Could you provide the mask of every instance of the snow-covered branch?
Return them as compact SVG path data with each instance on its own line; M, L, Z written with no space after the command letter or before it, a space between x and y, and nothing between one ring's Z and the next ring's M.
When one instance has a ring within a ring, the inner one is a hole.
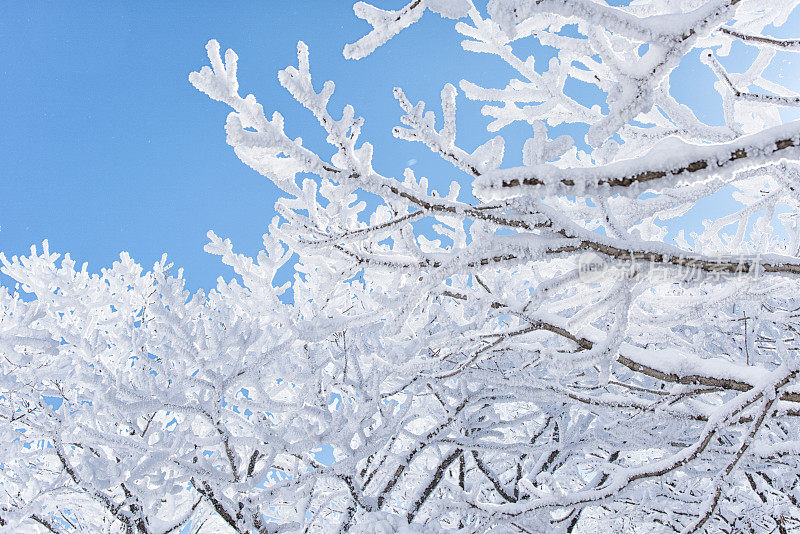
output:
M328 149L316 151L287 135L281 113L267 114L254 95L240 96L237 54L208 41L208 64L188 76L195 88L229 107L225 139L242 161L282 190L260 252L251 258L212 231L206 249L236 274L207 292L187 293L182 272L162 258L147 271L125 254L97 275L43 246L24 257L0 257L0 270L19 285L0 292L0 526L18 531L85 532L658 532L662 531L785 532L800 529L797 473L800 469L800 301L800 191L800 123L782 123L777 105L796 105L796 97L771 70L777 49L793 51L797 43L767 35L786 22L797 0L639 1L616 7L592 0L492 0L481 6L467 0L413 0L391 11L358 1L353 9L372 29L345 49L345 56L380 61L382 45L401 46L428 10L451 20L463 41L465 78L436 89L434 110L397 87L393 96L400 108L395 150L429 150L451 165L455 178L382 171L360 117L351 105L331 110L335 83L314 81L308 45L298 42L297 63L278 72L279 83L315 120ZM676 91L675 67L702 60L716 72L722 122L712 124ZM469 123L458 103L464 98L482 102L489 135L471 147L462 138ZM468 62L471 53L491 54L513 73L489 87ZM733 39L758 47L757 55L738 54ZM537 51L542 46L557 51L546 63ZM460 195L466 183L475 198Z

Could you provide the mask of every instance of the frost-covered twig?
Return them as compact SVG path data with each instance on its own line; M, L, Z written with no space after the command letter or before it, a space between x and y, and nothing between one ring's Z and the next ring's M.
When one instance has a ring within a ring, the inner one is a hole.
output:
M800 106L800 96L787 96L771 95L763 93L754 93L741 90L735 86L730 77L711 51L705 51L702 57L703 61L710 66L720 80L726 84L733 94L735 98L745 101L784 106Z
M494 199L505 198L535 191L550 191L554 193L607 194L621 193L629 187L634 195L649 189L659 190L683 182L692 182L706 179L720 173L731 174L736 171L782 159L798 159L800 140L800 122L792 122L725 144L706 146L690 145L672 140L659 147L650 155L631 160L590 168L561 169L551 165L505 169L484 175L476 183L476 189L483 196Z
M771 37L744 33L728 27L723 27L719 29L723 33L742 40L746 42L755 43L772 47L784 50L795 51L800 51L800 40L796 39L782 39Z

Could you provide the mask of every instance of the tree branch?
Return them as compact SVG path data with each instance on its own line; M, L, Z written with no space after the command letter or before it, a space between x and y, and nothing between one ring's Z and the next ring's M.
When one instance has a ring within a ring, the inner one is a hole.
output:
M675 181L693 182L703 180L718 174L727 173L763 164L783 158L798 158L800 142L800 120L771 128L758 133L740 138L729 143L705 146L682 144L679 148L671 144L667 154L647 155L638 158L590 168L572 168L564 169L546 164L500 170L486 174L475 181L476 191L494 198L504 198L526 194L541 195L541 188L546 187L565 194L611 194L635 186L657 189L668 187Z
M781 39L770 37L743 33L728 27L723 27L719 29L723 33L749 43L753 43L765 45L771 47L789 51L800 51L800 39Z

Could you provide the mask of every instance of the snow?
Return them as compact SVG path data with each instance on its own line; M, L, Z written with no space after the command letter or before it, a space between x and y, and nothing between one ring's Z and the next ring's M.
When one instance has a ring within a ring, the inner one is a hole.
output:
M82 531L282 531L386 533L527 531L624 532L695 529L766 532L800 528L800 511L794 499L799 462L798 326L800 122L781 124L777 107L792 98L770 74L776 43L749 38L783 22L797 2L639 1L618 8L590 0L491 0L484 11L467 0L412 0L396 11L357 2L353 11L373 28L343 51L348 58L364 57L431 12L462 35L465 53L491 54L511 71L507 80L445 83L432 107L395 89L400 118L393 134L407 150L429 150L454 167L458 180L418 164L394 175L381 169L356 108L336 103L334 82L314 79L309 48L298 42L297 63L279 71L278 82L316 121L329 149L317 152L285 134L284 117L240 92L237 55L213 40L207 43L208 64L188 76L198 90L229 108L225 137L236 156L283 191L256 256L241 253L230 240L210 231L205 248L236 274L212 290L191 295L165 255L148 270L126 255L96 274L43 246L22 257L0 256L0 270L19 286L0 289L0 509L8 529ZM702 49L717 82L725 124L707 124L671 95L670 71ZM724 195L726 213L669 243L666 223L682 226L684 215ZM482 102L488 135L467 148L463 143L462 98ZM742 73L726 72L715 57L740 52L733 38L757 50ZM568 79L584 81L607 97L602 107L565 95ZM544 68L519 52L534 41L559 50ZM583 140L555 132L555 126L576 124L589 133ZM781 98L735 95L753 84ZM460 184L471 183L476 200L459 200ZM276 284L281 269L295 269L293 283ZM510 125L525 129L521 139L510 139ZM586 277L587 262L601 267Z

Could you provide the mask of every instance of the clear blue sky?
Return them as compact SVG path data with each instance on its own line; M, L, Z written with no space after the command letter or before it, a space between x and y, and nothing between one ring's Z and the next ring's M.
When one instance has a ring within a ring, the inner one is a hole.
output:
M411 159L417 172L443 184L459 174L422 147L395 140L390 134L400 115L390 89L400 84L412 100L423 99L436 110L442 85L465 78L489 85L504 85L511 74L495 57L463 52L452 22L432 14L369 57L357 62L343 60L341 48L365 34L371 27L354 16L349 0L310 0L291 2L172 2L5 2L0 27L5 46L0 68L0 116L3 120L0 142L0 249L8 255L24 253L47 237L52 251L69 252L78 263L87 261L92 272L111 264L124 249L147 269L166 251L177 266L184 267L189 289L214 287L217 275L230 277L231 271L202 250L209 229L232 239L238 250L254 254L260 246L260 238L273 214L276 188L238 160L226 142L223 127L228 110L191 87L187 75L206 63L204 44L212 37L238 53L241 93L253 92L268 112L279 110L285 117L289 136L302 136L305 144L329 152L315 120L278 85L276 71L296 62L296 41L303 40L310 46L312 73L317 85L331 78L337 87L332 110L351 102L367 120L362 137L376 147L375 167L385 174L399 174ZM469 149L488 139L479 105L459 98L459 143ZM708 93L686 98L709 98L702 117L721 121L720 101L711 88L714 78L708 69L690 65L683 74ZM519 128L503 132L509 142L506 164L519 164L522 143L529 132ZM404 1L375 2L391 9Z

